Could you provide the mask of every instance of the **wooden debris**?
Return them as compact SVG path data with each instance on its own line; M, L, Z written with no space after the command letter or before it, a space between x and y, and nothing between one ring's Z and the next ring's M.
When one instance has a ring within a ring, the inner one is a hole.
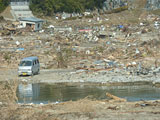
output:
M106 96L110 98L116 100L114 101L125 102L128 100L121 98L120 98L109 93L106 93Z
M117 110L119 108L116 106L110 106L106 109Z

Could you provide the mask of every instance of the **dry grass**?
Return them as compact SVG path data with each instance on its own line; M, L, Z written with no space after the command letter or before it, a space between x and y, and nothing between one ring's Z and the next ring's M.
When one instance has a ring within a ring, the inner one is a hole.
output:
M149 11L152 13L156 15L160 15L160 10L158 9L159 10L155 10Z
M18 83L17 85L17 80L12 80L14 81L10 81L2 82L0 86L0 92L1 90L0 95L0 102L11 103L15 103L17 101L16 92L17 87Z
M94 106L94 104L90 104L91 102L92 101L87 99L83 99L81 100L80 100L76 102L71 102L72 106L68 107L70 111L74 111L73 110L77 112L86 113L94 112L95 111Z
M16 103L17 99L16 94L17 85L18 85L17 83L17 79L14 79L16 80L3 82L0 85L0 103L1 101L0 107L1 105L0 110L0 118L3 119L12 119L13 114L15 114L15 110L19 107L18 106Z

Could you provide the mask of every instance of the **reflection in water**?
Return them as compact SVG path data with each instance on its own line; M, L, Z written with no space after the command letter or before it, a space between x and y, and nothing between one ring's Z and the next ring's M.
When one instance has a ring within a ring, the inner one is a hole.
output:
M25 102L25 100L28 104L28 102L32 102L32 100L36 100L37 98L37 101L40 94L38 93L40 93L40 89L39 84L19 84L18 89L18 96L19 102Z
M36 103L34 104L53 102L57 102L57 101L61 102L73 100L74 101L81 99L82 99L88 96L93 99L107 99L105 93L108 92L112 94L122 98L126 98L129 101L149 100L151 100L160 99L160 88L156 88L148 85L136 86L100 86L90 85L92 86L87 85L73 86L69 86L53 84L31 84L23 85L25 84L20 84L18 87L17 92L18 102L21 103Z

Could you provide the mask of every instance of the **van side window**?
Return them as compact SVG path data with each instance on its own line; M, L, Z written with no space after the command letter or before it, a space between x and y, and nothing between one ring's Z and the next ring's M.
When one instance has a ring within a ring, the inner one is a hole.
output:
M35 60L34 62L33 60L33 66L37 64L39 64L39 60Z
M33 61L33 66L36 65L35 61Z
M37 63L35 59L35 61L35 66Z

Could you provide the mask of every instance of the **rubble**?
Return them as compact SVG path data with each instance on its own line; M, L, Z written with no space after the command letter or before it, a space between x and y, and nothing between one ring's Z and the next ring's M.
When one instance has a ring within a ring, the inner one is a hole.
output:
M6 63L6 68L8 65L16 66L21 58L24 57L35 55L39 57L43 69L52 68L62 68L75 69L89 71L99 71L103 70L116 72L121 71L125 71L125 73L132 75L144 75L155 74L154 70L155 70L160 66L160 62L154 63L157 58L158 60L159 53L158 48L160 47L158 26L160 21L156 15L148 15L145 19L145 23L143 20L136 24L103 24L99 23L99 20L106 21L108 22L111 18L102 16L95 16L89 24L87 19L78 20L72 21L73 20L46 23L42 31L36 32L29 31L27 28L23 29L18 27L18 23L13 23L14 25L5 23L1 25L0 38L1 48L0 54L2 58L2 63ZM6 58L10 61L15 60L14 65L9 62L4 61ZM5 57L6 53L8 52L11 57ZM58 52L62 55L57 54ZM99 19L97 22L97 17Z
M158 0L153 0L155 1L151 0L147 0L146 7L148 10L155 10L160 8L159 3L160 1Z

